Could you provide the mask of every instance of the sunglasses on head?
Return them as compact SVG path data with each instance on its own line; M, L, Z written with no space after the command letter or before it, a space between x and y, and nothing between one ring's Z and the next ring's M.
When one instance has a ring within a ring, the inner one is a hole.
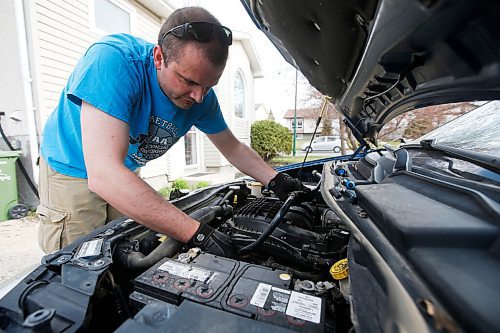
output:
M224 45L228 46L232 44L232 33L230 29L221 25L218 25L206 22L189 22L175 27L169 30L163 37L160 43L160 46L165 38L169 33L179 38L194 40L206 43L216 38Z

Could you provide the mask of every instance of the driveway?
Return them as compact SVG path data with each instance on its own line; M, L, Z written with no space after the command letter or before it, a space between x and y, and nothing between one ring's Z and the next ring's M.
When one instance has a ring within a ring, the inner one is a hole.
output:
M27 217L19 220L11 220L0 222L0 285L23 272L33 269L38 266L44 253L38 246L37 239L37 235L38 221L34 218Z

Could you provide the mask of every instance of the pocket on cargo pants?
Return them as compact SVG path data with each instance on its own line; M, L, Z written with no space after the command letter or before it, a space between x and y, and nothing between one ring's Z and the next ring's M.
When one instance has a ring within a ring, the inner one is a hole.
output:
M39 219L38 242L41 249L46 253L51 253L60 249L62 244L62 236L64 229L65 220L68 215L68 213L62 209L47 206L40 204L38 207L36 212Z

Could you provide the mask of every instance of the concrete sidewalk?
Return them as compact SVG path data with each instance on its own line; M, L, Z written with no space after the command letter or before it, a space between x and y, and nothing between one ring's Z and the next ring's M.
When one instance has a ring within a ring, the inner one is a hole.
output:
M34 217L27 217L19 220L11 220L0 222L0 285L6 281L14 277L27 270L33 269L40 264L40 260L45 253L38 247L37 236L38 220Z

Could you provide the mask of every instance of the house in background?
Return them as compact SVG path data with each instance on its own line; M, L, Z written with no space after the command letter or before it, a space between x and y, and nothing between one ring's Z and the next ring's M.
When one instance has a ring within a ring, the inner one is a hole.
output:
M313 135L316 125L317 120L320 115L320 108L308 108L306 109L297 109L296 112L297 125L296 130L296 139L299 140L309 141ZM323 128L324 119L329 119L332 129L332 135L339 135L339 124L338 115L333 109L328 109L328 114L324 116L316 132L315 138L316 137L320 136ZM292 133L294 129L295 110L291 109L286 111L283 117L287 125L286 126Z
M37 182L38 174L36 163L42 130L47 118L57 104L62 89L75 65L85 50L94 42L106 34L122 32L129 33L154 43L162 23L176 8L168 0L86 0L64 1L36 0L27 1L15 0L3 0L0 4L0 18L3 28L0 34L2 41L0 56L0 95L0 110L7 114L2 120L2 126L10 141L23 152L22 159L32 178ZM231 47L226 69L215 89L228 126L241 141L250 144L250 124L255 120L254 97L254 78L262 76L262 68L250 37L243 33L234 32L234 41ZM194 128L164 156L147 164L141 171L141 176L157 188L164 186L171 180L189 175L228 167L230 165L201 132ZM37 200L30 193L22 175L18 175L21 201L34 206ZM0 149L5 149L5 145L0 142Z

